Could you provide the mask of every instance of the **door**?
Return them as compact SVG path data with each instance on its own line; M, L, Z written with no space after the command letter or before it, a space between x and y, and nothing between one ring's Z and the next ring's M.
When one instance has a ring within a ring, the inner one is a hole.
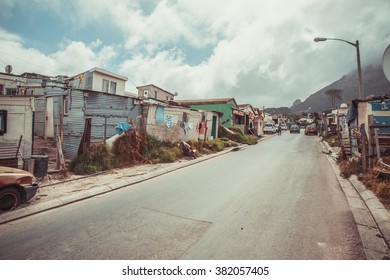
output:
M215 116L213 116L212 121L212 128L211 135L215 140L217 137L217 117Z

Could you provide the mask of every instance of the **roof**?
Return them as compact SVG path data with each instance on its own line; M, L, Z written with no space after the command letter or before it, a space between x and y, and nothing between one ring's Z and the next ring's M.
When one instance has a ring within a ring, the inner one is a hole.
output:
M233 100L234 103L237 104L234 98L222 98L218 99L205 99L187 100L176 100L176 102L185 105L203 105L220 104L224 104L229 102Z
M167 93L171 95L175 95L176 94L172 94L172 93L157 86L153 84L147 84L149 85L145 85L136 87L137 89L141 89L151 87L153 87L157 89Z
M83 74L90 72L96 72L100 73L120 79L126 81L128 80L128 78L124 76L122 76L118 74L111 72L107 70L102 69L102 68L95 67L86 71L70 77L68 78L67 79L67 80L71 80L76 77Z

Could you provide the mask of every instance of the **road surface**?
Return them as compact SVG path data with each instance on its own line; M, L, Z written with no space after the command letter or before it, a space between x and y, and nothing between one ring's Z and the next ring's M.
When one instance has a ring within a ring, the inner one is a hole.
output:
M318 137L285 132L280 136L276 135L256 145L234 152L119 190L12 222L0 226L0 259L206 259L257 259L282 260L295 259L299 260L346 259L364 259L363 247L351 211L332 169L325 155L321 153Z

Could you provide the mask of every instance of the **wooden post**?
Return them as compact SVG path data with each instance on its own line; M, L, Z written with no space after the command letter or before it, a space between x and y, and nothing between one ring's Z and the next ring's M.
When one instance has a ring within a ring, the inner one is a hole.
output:
M379 141L378 130L380 129L376 128L374 130L375 137L375 141L376 149L377 159L381 158L380 157L380 150Z
M64 177L67 177L67 170L66 168L65 161L62 149L62 143L60 135L57 135L57 151L59 155L60 167L61 170Z
M373 167L372 166L372 157L370 157L374 155L373 143L374 145L374 135L372 125L373 127L374 123L373 115L368 115L368 125L369 137L368 141L369 149L368 154L369 152L369 168Z
M107 116L104 116L105 120L104 127L104 144L106 144L107 130Z
M364 122L361 126L360 130L361 132L362 150L362 170L364 174L367 170L367 161L366 163L367 157L366 140L365 126Z

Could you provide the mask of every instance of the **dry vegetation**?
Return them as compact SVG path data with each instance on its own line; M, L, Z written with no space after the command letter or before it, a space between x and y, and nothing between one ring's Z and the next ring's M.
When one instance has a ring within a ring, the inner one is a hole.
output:
M87 150L72 161L68 169L78 175L94 174L94 173L115 168L122 168L129 167L140 164L148 164L167 163L174 162L186 156L180 147L179 143L175 143L163 142L145 133L141 133L134 129L130 129L115 139L110 149L107 145L100 143L92 144ZM225 137L212 140L204 141L200 140L187 142L195 152L196 157L221 151L228 147L234 147L240 145L236 142L254 144L258 142L238 132L232 134L224 133Z
M356 158L342 159L341 153L339 159L341 159L339 162L340 174L345 178L349 178L353 174L357 175L360 181L370 190L374 193L383 204L386 208L390 210L390 174L388 178L381 177L381 171L382 169L377 162L373 168L369 169L366 173L363 174L361 168L361 160ZM389 162L390 159L384 159L385 162Z

